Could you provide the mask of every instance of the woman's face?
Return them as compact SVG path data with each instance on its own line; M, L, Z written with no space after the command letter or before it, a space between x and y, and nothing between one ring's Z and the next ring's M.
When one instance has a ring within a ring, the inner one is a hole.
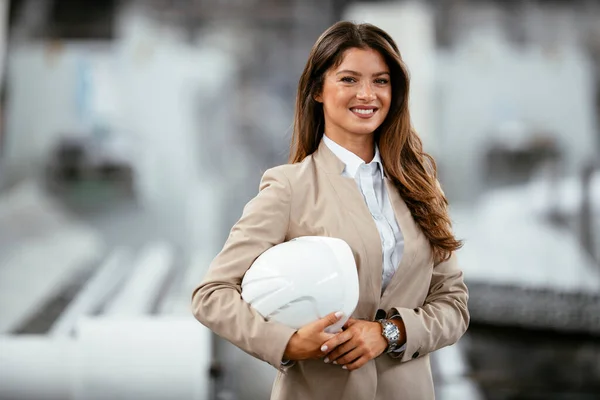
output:
M332 138L339 138L360 135L370 135L382 124L386 117L390 107L392 92L390 71L384 59L380 53L372 49L351 48L345 51L342 61L337 67L330 68L325 75L322 91L315 99L323 104L325 123L325 133Z

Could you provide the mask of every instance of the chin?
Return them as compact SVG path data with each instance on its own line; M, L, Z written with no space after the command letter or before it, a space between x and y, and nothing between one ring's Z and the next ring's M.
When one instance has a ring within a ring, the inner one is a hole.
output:
M380 124L375 125L374 123L373 125L365 126L353 126L348 129L348 131L353 133L357 135L368 135L373 133L380 125Z

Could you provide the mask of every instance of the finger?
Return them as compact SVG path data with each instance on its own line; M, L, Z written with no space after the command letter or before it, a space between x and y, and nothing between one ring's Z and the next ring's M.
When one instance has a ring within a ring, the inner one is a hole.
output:
M356 360L348 364L343 365L342 368L347 370L350 371L355 370L365 365L369 360L369 358L363 355L364 356L362 356Z
M345 331L335 335L335 336L328 340L321 346L321 350L325 356L342 344L348 341L352 338L352 333Z
M346 328L348 328L353 325L357 322L358 322L358 320L350 317L346 322L343 327Z
M337 311L339 312L331 313L320 319L312 323L313 324L315 329L320 332L324 331L327 327L334 324L340 320L342 318L343 314L341 311Z
M347 363L354 360L353 358L349 359L344 362L339 361L348 354L359 348L354 341L349 341L339 346L327 356L329 362L340 364ZM362 355L362 353L357 355L357 357Z
M340 356L336 361L337 364L341 365L345 365L350 364L361 357L365 355L365 351L363 348L357 347L353 349L352 349L348 352Z

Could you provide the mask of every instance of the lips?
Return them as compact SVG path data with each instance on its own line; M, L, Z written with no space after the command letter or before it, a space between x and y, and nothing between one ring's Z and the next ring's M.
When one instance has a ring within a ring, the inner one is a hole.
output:
M372 117L378 110L378 108L373 106L358 106L356 107L352 107L351 106L350 111L358 117L363 119Z

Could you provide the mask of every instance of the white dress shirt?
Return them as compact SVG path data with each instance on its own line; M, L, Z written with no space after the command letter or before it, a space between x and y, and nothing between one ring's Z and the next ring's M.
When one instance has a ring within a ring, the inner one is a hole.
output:
M382 264L382 293L388 285L398 266L404 250L404 239L394 214L384 181L384 172L378 147L376 146L374 159L368 165L358 156L336 143L324 134L323 139L328 148L346 165L342 175L353 178L362 194L375 223L381 239L383 259Z

